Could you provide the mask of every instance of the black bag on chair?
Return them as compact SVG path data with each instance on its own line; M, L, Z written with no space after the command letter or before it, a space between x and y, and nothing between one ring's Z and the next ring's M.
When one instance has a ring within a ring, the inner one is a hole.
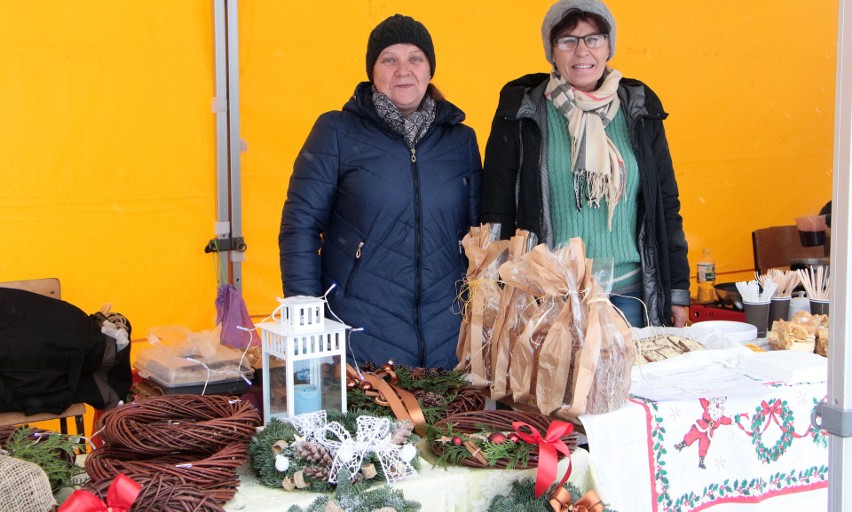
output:
M118 351L115 338L100 331L105 319L124 324L129 336L130 325L122 315L87 314L68 302L23 290L0 288L0 412L17 411L32 414L43 412L58 414L74 403L84 402L101 411L114 407L128 396L131 383L130 344Z

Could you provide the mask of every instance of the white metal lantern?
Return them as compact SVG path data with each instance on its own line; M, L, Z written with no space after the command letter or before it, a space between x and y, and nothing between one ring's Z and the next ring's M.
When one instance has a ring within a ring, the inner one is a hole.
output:
M302 296L280 299L281 319L258 324L262 341L262 364L264 423L268 423L274 416L283 420L295 415L322 410L346 411L345 347L346 324L324 319L324 304L322 299Z

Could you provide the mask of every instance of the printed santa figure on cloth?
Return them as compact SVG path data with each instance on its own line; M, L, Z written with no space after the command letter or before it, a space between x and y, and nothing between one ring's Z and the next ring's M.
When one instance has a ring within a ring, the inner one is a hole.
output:
M724 415L727 398L721 397L722 398L699 399L704 411L701 418L697 420L680 442L673 446L679 451L688 446L691 446L696 440L698 441L699 469L706 469L704 462L713 435L716 429L723 425L731 425L732 419Z

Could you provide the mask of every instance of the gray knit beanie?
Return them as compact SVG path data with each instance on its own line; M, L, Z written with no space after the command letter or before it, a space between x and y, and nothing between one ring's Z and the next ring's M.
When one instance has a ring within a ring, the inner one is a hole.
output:
M614 18L608 8L600 0L560 0L553 5L548 11L544 18L541 30L545 53L548 62L553 64L552 45L550 38L553 27L563 20L567 13L572 10L577 10L582 12L596 14L602 17L610 26L610 30L608 34L609 42L609 55L607 60L609 60L614 56L615 50L616 34Z
M383 21L375 27L369 36L366 57L366 69L369 80L373 80L373 68L379 56L384 49L395 44L405 43L417 46L424 52L430 63L430 76L434 76L436 65L434 48L430 34L423 24L410 17L399 14L395 14Z

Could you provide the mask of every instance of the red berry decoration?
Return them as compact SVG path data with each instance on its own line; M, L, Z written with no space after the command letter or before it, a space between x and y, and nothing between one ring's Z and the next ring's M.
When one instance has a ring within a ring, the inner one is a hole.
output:
M454 436L451 441L454 446L459 446L463 445L464 442L462 438L458 436Z
M495 432L490 434L487 439L490 443L495 444L501 444L505 442L508 436L500 432Z
M517 433L511 432L513 433L508 434L507 439L512 442L514 443L518 443L520 441L520 437Z

